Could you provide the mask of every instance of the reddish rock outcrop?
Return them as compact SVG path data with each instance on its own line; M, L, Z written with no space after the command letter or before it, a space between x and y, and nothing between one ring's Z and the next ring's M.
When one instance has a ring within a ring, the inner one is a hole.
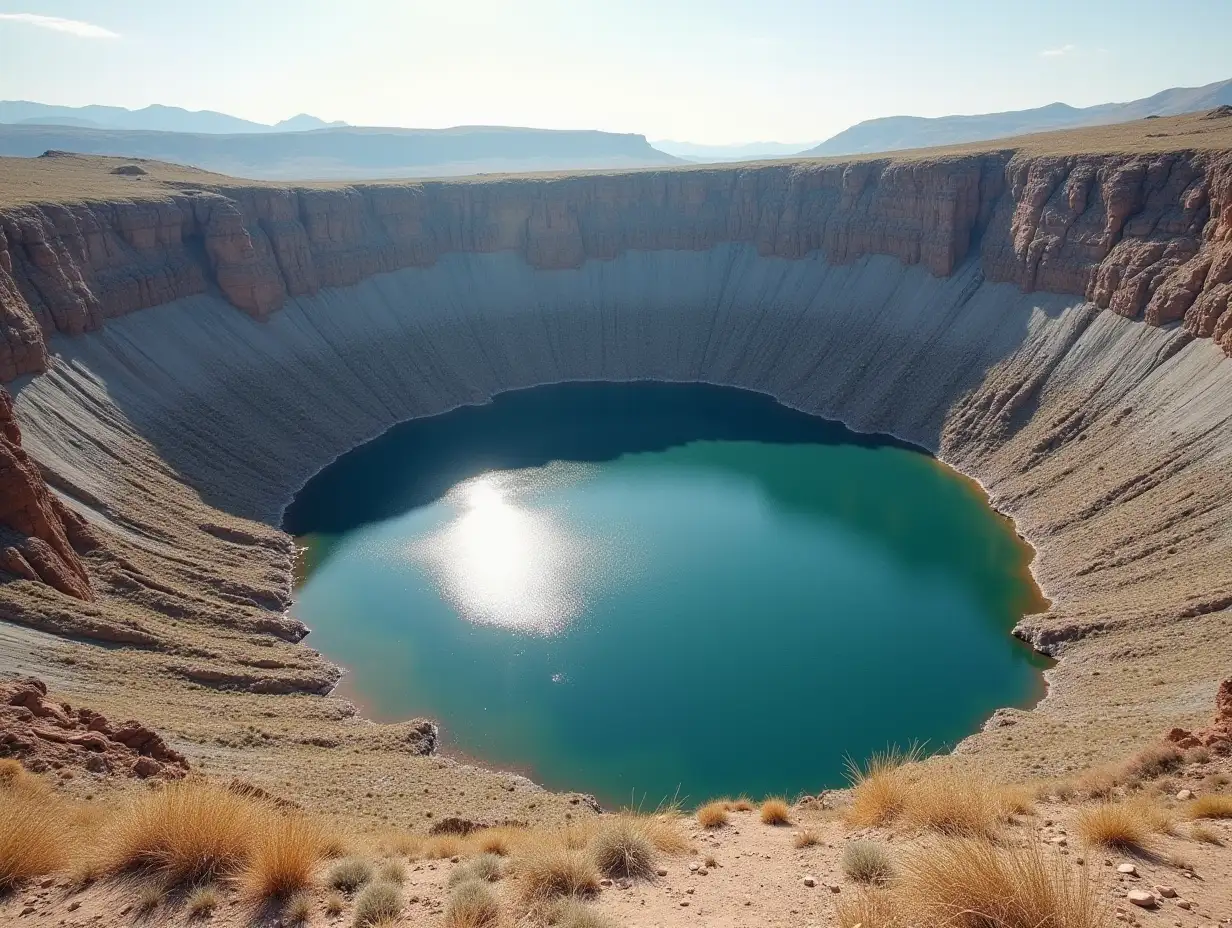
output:
M14 418L11 396L0 386L0 574L47 584L65 594L84 600L93 599L88 575L79 555L96 547L98 541L86 523L49 491L40 472L21 446L20 430Z
M30 679L0 683L0 756L16 758L28 769L39 772L55 769L75 768L98 774L115 774L146 778L178 779L188 772L188 763L182 755L169 747L160 736L134 720L114 725L102 715L87 708L76 708L48 699L46 686L39 680Z
M1172 729L1167 736L1168 740L1182 748L1190 748L1204 746L1223 754L1232 753L1232 677L1223 681L1219 688L1216 698L1216 712L1211 724L1205 728L1194 731L1178 728Z

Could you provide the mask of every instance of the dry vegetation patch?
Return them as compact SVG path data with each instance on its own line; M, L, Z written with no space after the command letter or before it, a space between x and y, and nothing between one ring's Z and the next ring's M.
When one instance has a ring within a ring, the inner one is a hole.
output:
M790 824L790 809L786 801L780 798L771 798L764 801L760 808L760 819L763 824L778 826Z
M394 919L400 914L403 904L400 890L392 884L384 882L374 882L367 885L357 898L355 906L354 921L356 928L379 924Z
M243 876L244 889L252 896L262 899L286 899L312 885L314 871L319 861L323 859L324 840L321 826L313 820L301 815L272 819L257 839Z
M729 802L722 800L716 800L699 807L696 813L697 822L703 827L709 829L719 828L728 824L729 818L728 812Z
M499 923L501 916L500 902L496 894L487 883L476 880L466 880L454 886L449 896L445 910L445 924L450 928L491 928Z
M528 905L542 904L563 897L590 897L599 890L599 874L590 856L581 850L545 843L545 846L533 848L515 860L515 868L521 896Z
M40 780L24 772L15 762L5 761L0 769L0 856L0 893L7 892L24 881L50 873L63 866L68 857L69 834L65 820L65 809Z
M654 876L657 857L655 844L639 821L630 817L620 817L601 828L591 841L591 851L593 859L600 872L609 877L639 879L647 879Z
M1217 794L1206 794L1195 798L1184 810L1190 819L1225 819L1232 818L1232 796Z
M1091 808L1084 809L1079 812L1075 821L1076 830L1083 841L1089 845L1128 851L1143 851L1148 847L1151 830L1149 822L1138 803L1101 803Z
M855 882L865 884L879 884L888 882L893 875L894 868L889 856L882 846L870 841L858 840L850 843L846 846L842 859L842 868L847 877Z

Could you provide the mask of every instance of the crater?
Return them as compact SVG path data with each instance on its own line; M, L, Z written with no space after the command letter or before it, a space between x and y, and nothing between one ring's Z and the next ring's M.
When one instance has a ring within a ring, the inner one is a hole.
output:
M1022 614L1047 607L1029 573L1030 550L977 487L923 450L891 437L860 434L753 392L700 383L560 383L500 394L490 403L406 422L340 458L309 481L288 508L282 526L306 545L293 613L313 628L316 647L351 670L343 689L372 717L395 720L423 714L440 720L449 749L561 789L582 789L609 805L739 794L798 794L841 784L843 756L866 756L892 743L951 748L1000 706L1030 707L1043 692L1042 658L1009 633Z

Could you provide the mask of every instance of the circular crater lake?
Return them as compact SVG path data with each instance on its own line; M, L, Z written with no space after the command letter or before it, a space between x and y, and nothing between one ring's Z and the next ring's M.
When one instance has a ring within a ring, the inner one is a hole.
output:
M446 750L526 774L547 787L592 792L606 805L654 804L675 798L689 805L720 795L796 794L842 784L844 759L915 741L941 751L974 731L999 706L1031 706L1042 694L1044 659L1010 634L1017 618L1044 605L1028 571L1032 551L973 483L914 447L794 411L761 394L700 384L570 383L499 394L492 403L407 422L337 460L310 481L287 509L283 526L304 544L294 611L313 629L311 643L348 670L342 690L378 720L428 716L440 721Z

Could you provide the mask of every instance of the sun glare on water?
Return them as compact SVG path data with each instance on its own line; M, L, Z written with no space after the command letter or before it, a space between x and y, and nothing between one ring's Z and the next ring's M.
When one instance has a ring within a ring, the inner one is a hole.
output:
M584 608L583 576L586 541L551 513L538 511L521 500L534 488L532 479L517 473L486 474L458 485L444 501L453 508L453 515L442 528L414 546L412 553L426 565L444 596L466 620L530 634L550 635L562 631Z

